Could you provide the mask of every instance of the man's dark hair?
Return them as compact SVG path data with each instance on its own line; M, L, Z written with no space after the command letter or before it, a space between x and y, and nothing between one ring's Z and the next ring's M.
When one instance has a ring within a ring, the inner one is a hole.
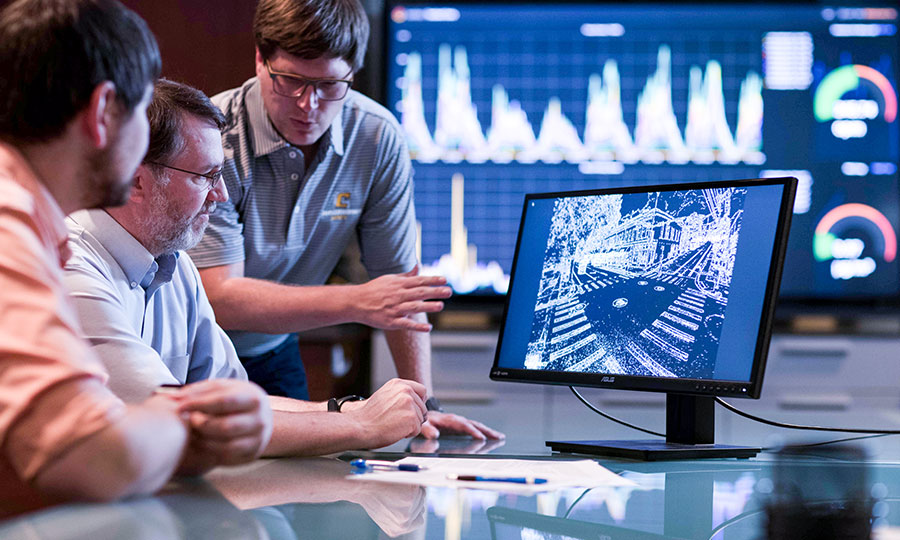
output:
M146 89L160 74L161 60L156 40L144 21L137 15L114 0L16 0L0 11L0 132L0 138L21 143L40 142L60 136L71 120L88 105L95 87L106 80L115 84L116 100L126 115L142 100Z
M156 83L153 97L147 111L150 127L149 146L144 162L153 166L151 162L164 164L170 162L184 147L185 142L181 134L185 115L192 115L209 122L221 131L226 125L224 115L217 106L213 104L203 92L188 85L166 79L159 79Z
M269 59L277 48L301 59L340 58L347 62L355 73L362 68L369 35L369 23L364 10L358 0L259 0L254 19L254 30L256 45L263 59Z

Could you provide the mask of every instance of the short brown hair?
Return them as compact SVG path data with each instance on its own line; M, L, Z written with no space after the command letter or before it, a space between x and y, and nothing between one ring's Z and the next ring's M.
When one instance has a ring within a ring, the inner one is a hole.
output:
M161 61L156 40L144 21L136 14L115 0L19 0L4 7L0 14L0 138L21 143L35 143L52 139L62 134L69 122L88 105L95 87L106 80L115 84L116 99L126 114L131 113L144 97L147 87L160 75Z
M143 163L167 163L184 148L184 142L181 133L185 115L189 114L208 121L222 131L226 125L224 116L220 109L201 91L188 85L162 78L156 82L153 97L147 109L150 128L149 147Z
M340 58L347 62L355 73L362 68L369 36L369 23L363 7L358 0L259 0L254 19L254 34L257 47L263 59L269 59L276 48L301 59Z

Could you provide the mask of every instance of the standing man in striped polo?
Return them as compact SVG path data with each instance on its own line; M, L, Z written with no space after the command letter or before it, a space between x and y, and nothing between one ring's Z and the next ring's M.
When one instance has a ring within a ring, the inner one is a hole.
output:
M294 332L353 321L384 329L400 377L426 385L430 415L421 433L434 438L442 432L468 434L476 438L499 438L503 435L476 421L442 411L432 392L428 312L439 311L450 290L442 277L417 276L411 163L401 129L388 111L370 99L350 89L354 75L362 66L369 33L367 17L358 0L259 0L254 20L256 75L241 86L211 98L226 115L224 179L231 199L217 207L202 241L191 252L219 322L229 332L250 378L272 394L308 400L306 380ZM347 246L358 240L363 263L372 280L360 285L323 285Z

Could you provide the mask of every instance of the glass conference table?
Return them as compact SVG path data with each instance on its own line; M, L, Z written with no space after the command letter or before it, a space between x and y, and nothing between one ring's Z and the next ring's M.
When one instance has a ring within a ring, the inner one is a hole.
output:
M876 539L895 538L900 524L900 436L882 436L853 442L866 448L870 458L863 462L844 454L836 454L827 446L807 448L803 455L786 457L765 452L750 460L724 459L644 463L625 460L600 460L603 465L635 482L635 487L569 488L527 496L486 490L425 487L348 480L348 459L354 456L396 458L410 450L430 455L475 455L479 457L555 459L541 442L522 437L488 445L461 439L403 441L383 452L347 453L339 457L264 459L245 466L215 470L203 478L175 480L158 495L111 504L80 504L55 507L0 522L0 538L5 540L68 539L331 539L401 538L408 539L646 539L669 538L704 539L753 539L766 537L767 508L783 479L802 487L802 496L820 509L846 511L861 486L875 519ZM783 523L793 523L797 516L778 511Z

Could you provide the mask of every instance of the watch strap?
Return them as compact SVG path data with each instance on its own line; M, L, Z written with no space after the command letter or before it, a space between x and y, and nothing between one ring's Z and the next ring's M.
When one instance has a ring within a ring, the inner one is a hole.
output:
M440 402L436 397L433 396L428 398L425 402L426 409L427 411L444 412Z
M330 412L340 412L342 406L345 402L352 401L358 401L366 399L362 396L356 395L349 395L339 398L330 398L327 402L327 410Z

